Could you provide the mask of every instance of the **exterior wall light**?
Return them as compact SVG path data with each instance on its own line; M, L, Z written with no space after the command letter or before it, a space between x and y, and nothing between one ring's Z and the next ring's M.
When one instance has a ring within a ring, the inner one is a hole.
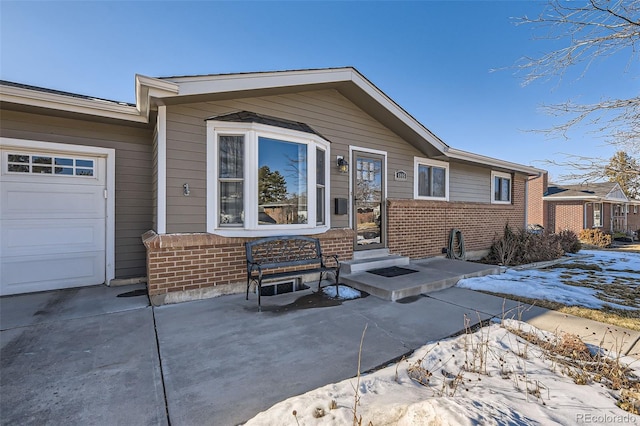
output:
M337 166L340 172L343 173L347 173L349 170L349 163L345 160L343 156L337 156Z

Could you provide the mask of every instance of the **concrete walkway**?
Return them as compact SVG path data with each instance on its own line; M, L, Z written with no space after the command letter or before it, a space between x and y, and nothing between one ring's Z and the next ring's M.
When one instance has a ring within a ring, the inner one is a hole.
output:
M0 298L0 418L3 424L113 424L232 425L242 423L279 401L324 385L353 377L356 373L360 338L366 325L361 371L370 370L399 358L430 341L438 340L463 331L466 317L473 323L495 317L509 317L533 322L548 315L546 309L521 307L515 302L455 287L394 302L385 301L372 296L340 303L329 303L309 291L263 298L263 312L258 313L255 300L245 301L242 294L151 308L146 297L133 295L138 287L88 288ZM115 297L127 293L133 297Z

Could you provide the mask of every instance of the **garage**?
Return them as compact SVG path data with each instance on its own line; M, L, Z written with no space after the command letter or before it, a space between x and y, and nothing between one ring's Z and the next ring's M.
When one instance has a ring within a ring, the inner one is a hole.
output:
M108 202L106 157L85 152L79 153L41 150L37 151L4 146L0 151L2 162L0 183L0 295L7 295L99 284L105 283L107 276L107 239L107 206Z

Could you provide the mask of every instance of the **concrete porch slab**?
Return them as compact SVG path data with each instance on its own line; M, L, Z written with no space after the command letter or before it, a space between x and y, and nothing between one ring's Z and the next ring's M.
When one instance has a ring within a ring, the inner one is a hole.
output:
M408 297L436 291L455 286L459 280L466 278L477 277L494 274L500 274L500 268L496 266L464 261L441 258L433 258L415 261L411 261L406 267L418 272L389 278L368 272L346 273L340 275L340 282L385 300L396 301Z

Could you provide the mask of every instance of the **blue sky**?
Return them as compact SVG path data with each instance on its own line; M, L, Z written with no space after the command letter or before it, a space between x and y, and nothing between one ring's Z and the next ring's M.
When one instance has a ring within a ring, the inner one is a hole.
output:
M514 25L513 17L538 15L545 2L534 1L294 2L60 2L0 1L0 79L122 101L135 102L134 77L136 73L156 77L164 76L354 66L407 111L452 147L550 170L552 179L564 172L540 162L563 153L610 157L614 150L580 128L570 133L571 140L551 139L525 130L547 128L554 122L540 111L540 105L572 99L587 102L639 92L638 66L629 67L626 53L594 63L586 77L578 80L576 71L562 81L539 82L525 87L513 69L489 70L508 68L523 56L540 54L554 46L550 41L535 40L532 27Z

